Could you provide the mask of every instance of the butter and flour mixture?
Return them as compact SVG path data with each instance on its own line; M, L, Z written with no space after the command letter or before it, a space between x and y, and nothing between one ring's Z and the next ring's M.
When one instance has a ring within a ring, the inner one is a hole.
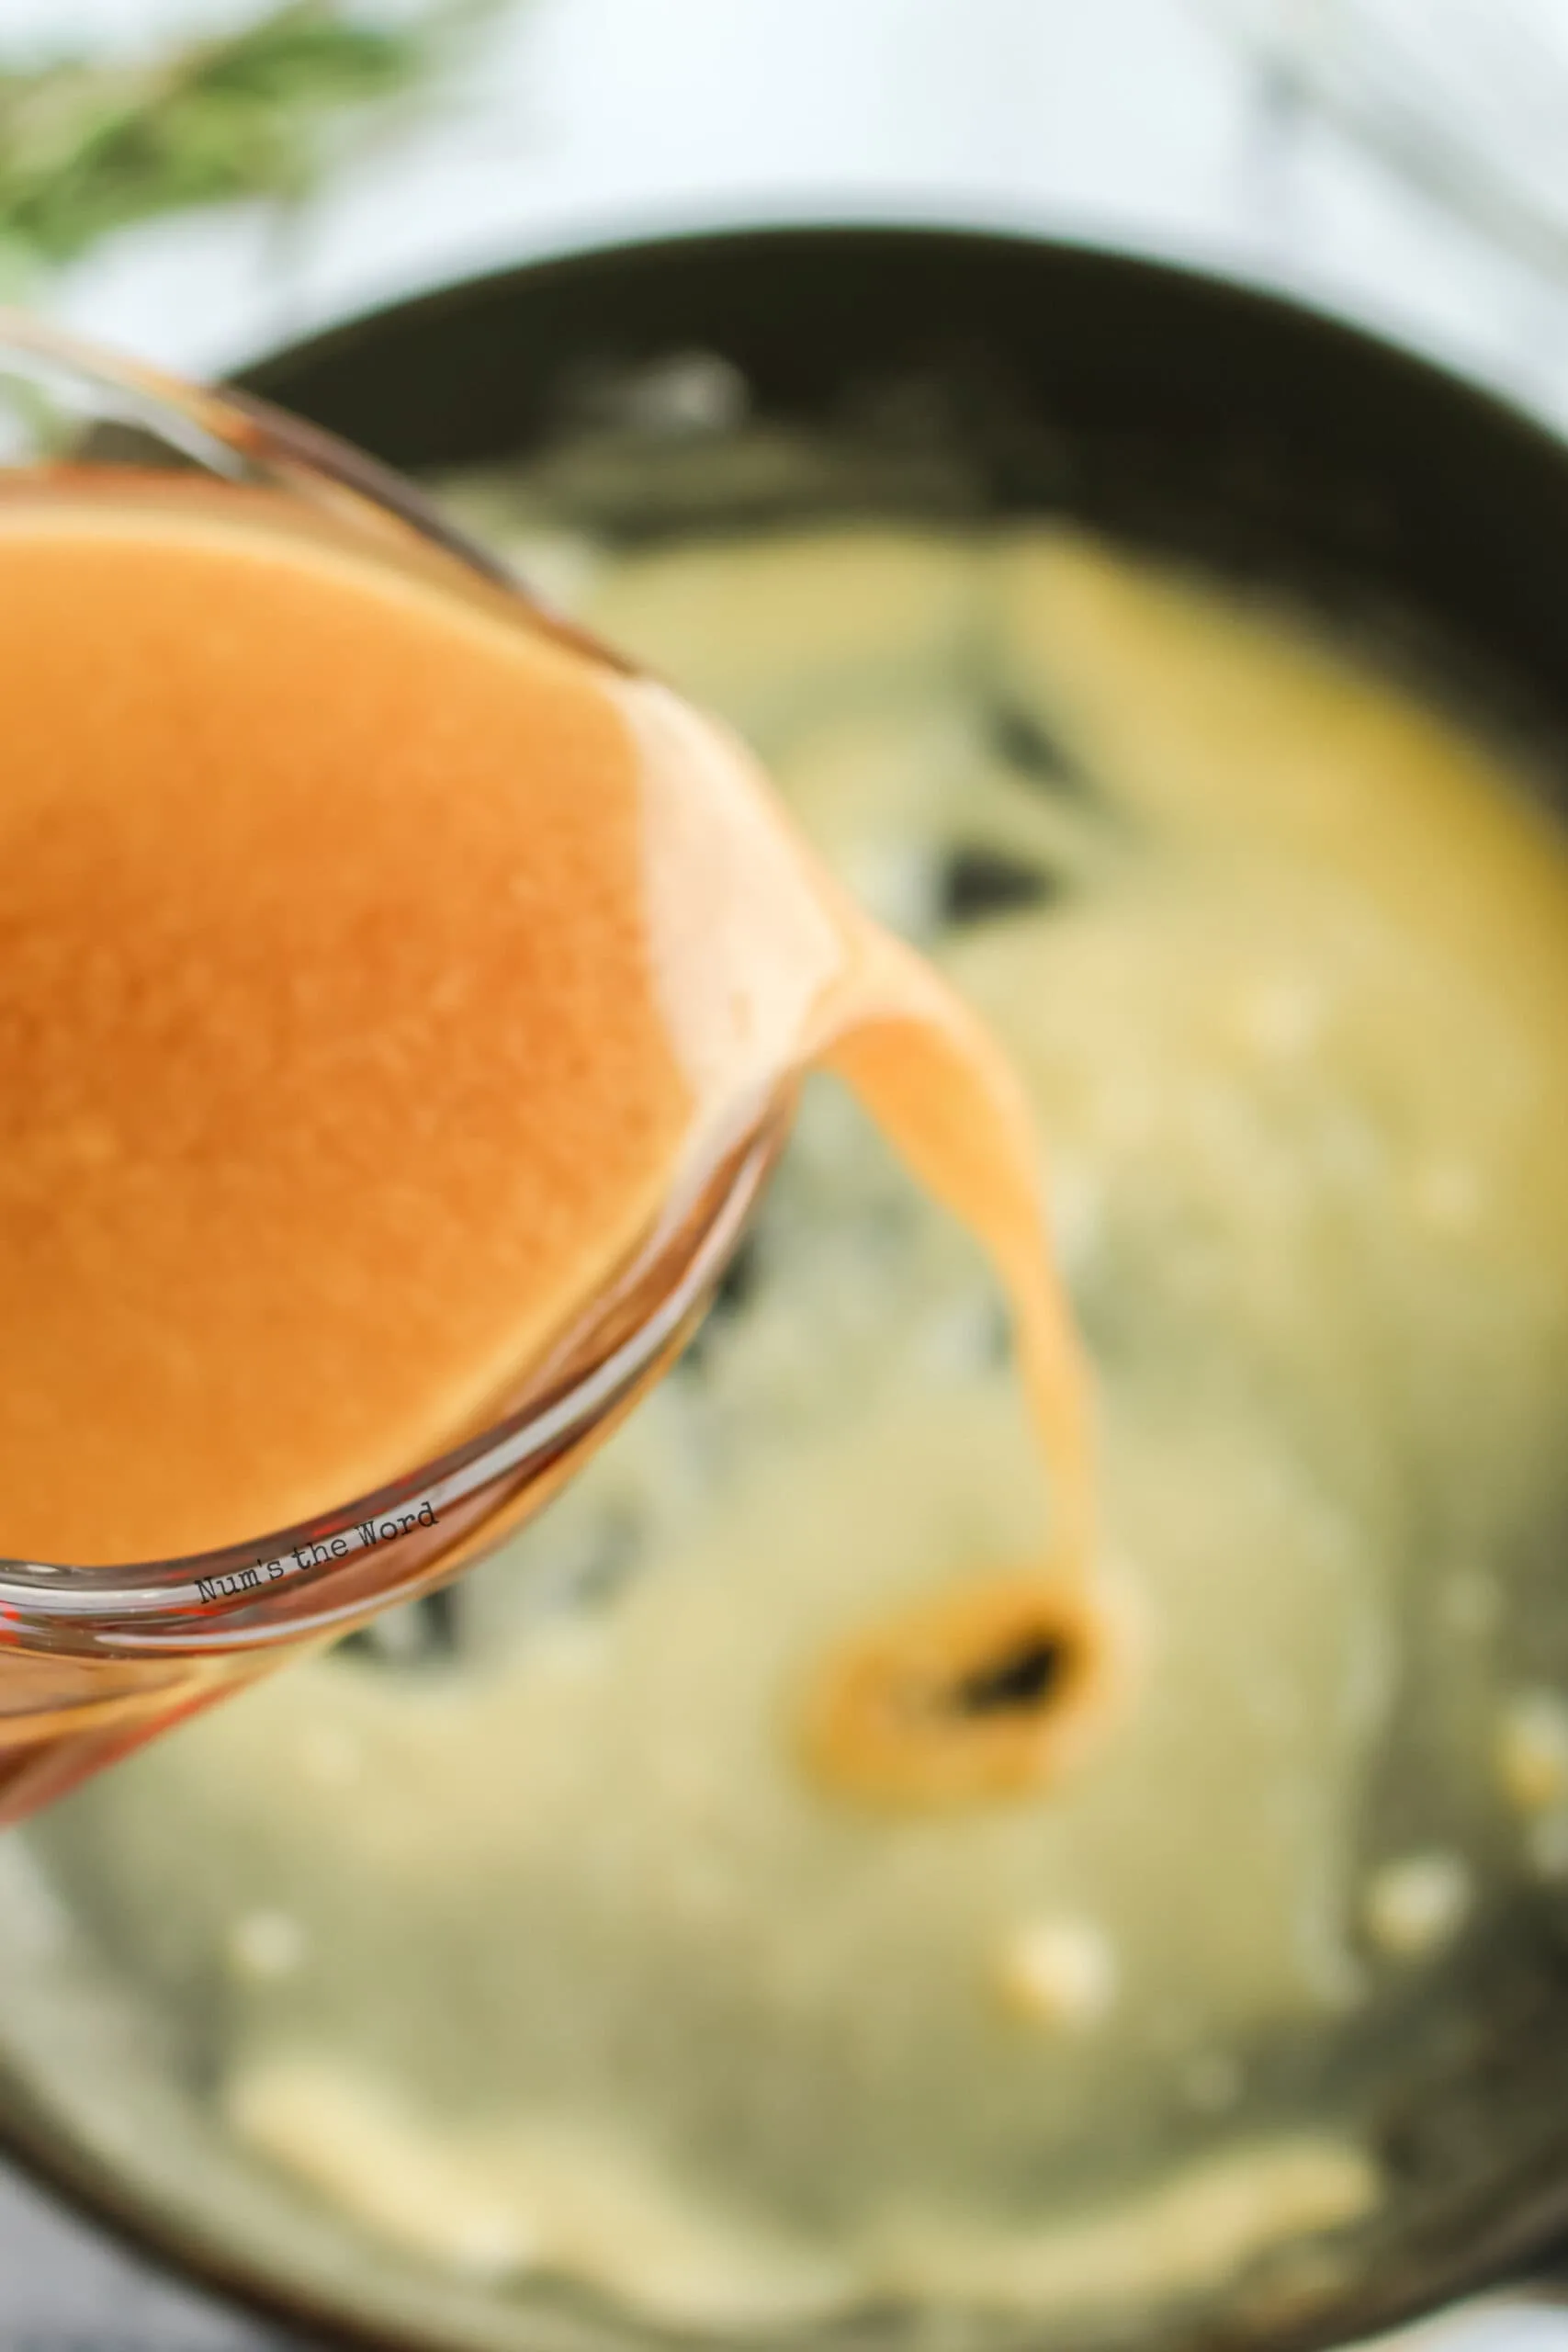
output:
M1376 2213L1383 2165L1334 2054L1371 2008L1450 1965L1505 1883L1568 1866L1568 1713L1554 1688L1513 1689L1494 1646L1514 1549L1560 1492L1561 1370L1568 1340L1568 864L1553 826L1478 739L1303 628L1063 527L949 535L865 522L625 554L561 548L581 616L747 734L801 822L868 908L933 956L1008 1048L1036 1107L1066 1272L1095 1368L1106 1563L1136 1659L1112 1725L1047 1790L1009 1780L1007 1745L1069 1702L1072 1659L1008 1612L998 1565L1031 1557L1050 1506L993 1285L974 1247L915 1191L844 1091L816 1080L753 1237L686 1360L546 1516L462 1585L195 1724L30 1831L26 1860L178 2029L173 2071L231 2169L175 2166L97 2098L94 2131L204 2229L336 2277L361 2244L368 2274L484 2283L453 2341L523 2344L529 2280L563 2274L660 2322L734 2332L908 2298L1069 2315L1210 2294L1263 2255ZM1446 1730L1419 1825L1368 1852L1368 1781L1419 1659L1419 1705ZM857 1699L888 1656L925 1675L895 1735ZM66 2111L77 2094L38 2034L31 2070Z

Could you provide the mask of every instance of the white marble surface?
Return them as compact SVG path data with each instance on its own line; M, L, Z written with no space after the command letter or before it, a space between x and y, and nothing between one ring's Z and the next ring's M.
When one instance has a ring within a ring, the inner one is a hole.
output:
M284 223L262 206L128 230L63 281L58 307L76 323L180 365L210 368L383 296L592 234L599 223L832 212L1020 216L1283 283L1454 359L1568 421L1568 301L1402 187L1334 130L1283 114L1204 0L516 0L436 115L354 163L303 220ZM95 41L134 51L168 25L219 25L243 14L247 0L0 0L0 32L8 49Z
M795 216L1007 219L1188 259L1293 289L1489 379L1568 429L1568 297L1402 186L1338 133L1292 110L1225 36L1201 0L523 0L498 27L438 114L363 155L298 220L252 207L125 232L58 284L54 307L78 328L186 368L211 371L386 296L592 236L599 227ZM265 2340L236 2316L159 2281L0 2173L0 2352L235 2352ZM84 40L133 50L171 26L211 27L243 16L246 0L0 0L0 49L49 51ZM1426 2334L1448 2352L1568 2352L1568 2316L1506 2305L1461 2314Z

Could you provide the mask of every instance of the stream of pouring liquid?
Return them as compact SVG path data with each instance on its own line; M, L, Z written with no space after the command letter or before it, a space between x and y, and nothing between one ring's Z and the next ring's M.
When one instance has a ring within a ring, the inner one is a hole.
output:
M406 1471L477 1425L625 1264L674 1196L803 1066L826 1062L849 1080L922 1182L986 1243L1008 1294L1054 1493L1050 1555L975 1581L843 1658L806 1709L808 1760L845 1795L920 1804L1029 1786L1060 1759L1073 1709L1035 1705L1050 1684L1093 1689L1091 1472L1084 1372L1050 1261L1036 1141L1024 1101L995 1047L931 970L858 913L796 840L742 748L665 692L534 628L501 593L397 568L295 523L276 500L203 482L159 489L72 476L25 480L0 504L0 1294L7 1302L7 1374L0 1384L0 1552L84 1566L186 1555L311 1517ZM153 1668L0 1655L0 1818L19 1813L255 1668L254 1661Z

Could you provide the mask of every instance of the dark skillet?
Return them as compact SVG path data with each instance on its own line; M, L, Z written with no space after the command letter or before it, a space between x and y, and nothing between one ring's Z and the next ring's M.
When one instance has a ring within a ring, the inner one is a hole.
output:
M656 527L661 495L679 507L684 436L721 429L742 395L764 420L821 432L863 464L823 483L823 503L985 511L1063 510L1268 584L1375 633L1504 726L1547 745L1568 741L1568 453L1543 431L1424 363L1282 300L1156 265L1017 237L938 231L812 228L736 232L593 251L453 288L353 323L255 368L247 385L414 472L501 458L558 442L592 419L641 472L643 527ZM1395 2188L1355 2246L1349 2269L1280 2266L1181 2329L1178 2345L1317 2345L1370 2332L1541 2263L1568 2222L1568 1902L1534 1894L1497 1924L1475 1956L1462 2006L1365 2044L1375 2142ZM277 2314L287 2292L131 2206L125 2191L53 2145L44 2120L22 2112L6 2126L20 2151L114 2226ZM1568 1510L1511 1573L1534 1675L1568 1679ZM540 2346L613 2342L616 2332L551 2304L540 2311ZM894 2346L905 2338L896 2314L812 2335L814 2345ZM717 522L752 521L769 509L766 473L740 474ZM1406 1744L1379 1777L1375 1804L1398 1811L1414 1752ZM1021 2326L954 2332L953 2343L1029 2344ZM1121 2342L1173 2341L1155 2326Z

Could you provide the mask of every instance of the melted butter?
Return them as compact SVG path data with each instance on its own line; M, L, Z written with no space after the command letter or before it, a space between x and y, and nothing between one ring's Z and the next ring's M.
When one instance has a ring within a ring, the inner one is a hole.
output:
M498 2347L529 2341L528 2282L558 2270L651 2315L720 2329L819 2319L881 2297L966 2301L1067 2318L1224 2295L1245 2267L1369 2217L1388 2189L1349 2049L1371 2002L1438 1999L1435 1971L1514 1894L1525 1834L1562 1823L1536 1732L1517 1733L1492 1631L1513 1609L1516 1548L1558 1488L1568 1231L1560 1170L1568 1091L1568 883L1560 842L1503 759L1416 696L1299 628L1067 532L958 540L872 527L607 560L589 616L739 726L840 874L865 881L1004 1043L1050 1155L1060 1253L1096 1374L1102 1589L1136 1629L1137 1694L1081 1768L1033 1781L1028 1755L1074 1620L1053 1549L1066 1508L1025 1408L987 1269L830 1084L811 1089L731 1309L549 1513L460 1588L455 1657L347 1653L304 1664L148 1755L28 1834L58 1899L86 1905L147 2004L204 2035L215 2103L175 2091L130 2036L117 2071L76 2064L53 1970L6 1985L29 2083L168 2205L299 2276L354 2262L355 2304L404 2318L478 2277L461 2323ZM1401 1685L1423 1724L1418 1822L1369 1858L1369 1809ZM963 922L943 915L960 852L1046 877L1039 902ZM1391 1951L1377 1927L1410 1863L1428 1925L1435 1858L1466 1901Z

